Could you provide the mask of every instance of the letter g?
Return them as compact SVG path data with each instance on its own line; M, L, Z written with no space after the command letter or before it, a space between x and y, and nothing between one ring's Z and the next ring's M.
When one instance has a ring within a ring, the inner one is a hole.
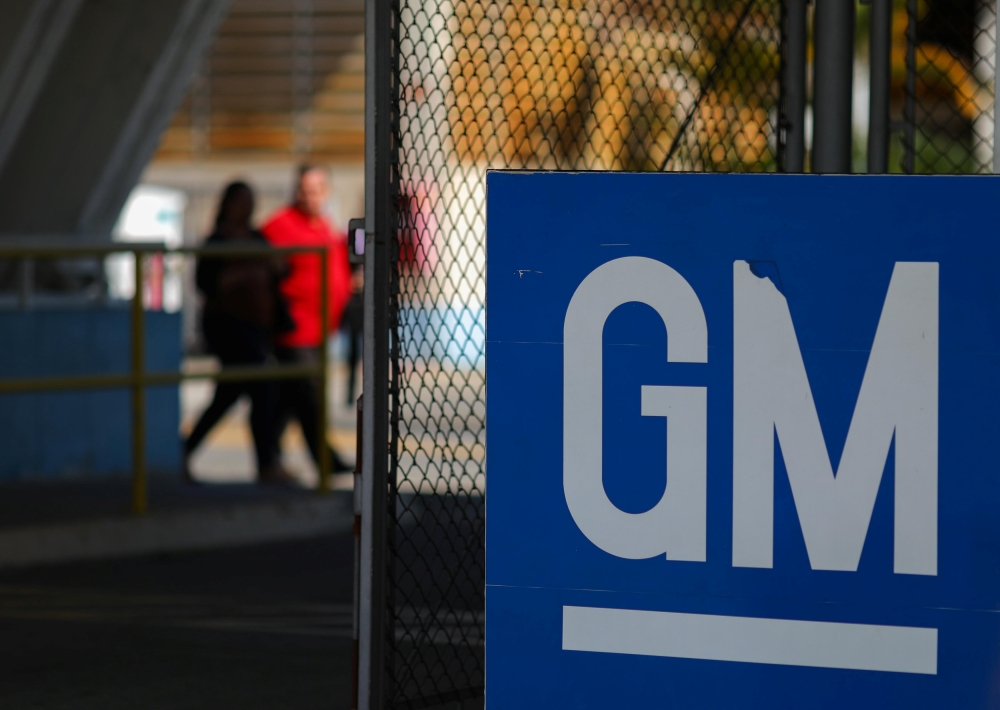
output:
M667 328L667 362L707 363L707 328L703 308L691 285L672 268L651 258L625 257L603 264L588 275L574 293L567 310L564 325L564 493L572 517L585 536L599 548L618 557L641 560L663 554L670 560L704 561L706 557L706 509L707 387L642 386L641 415L667 417L667 484L661 500L651 510L638 514L623 512L610 501L603 487L603 328L608 317L618 306L632 302L644 303L656 310Z

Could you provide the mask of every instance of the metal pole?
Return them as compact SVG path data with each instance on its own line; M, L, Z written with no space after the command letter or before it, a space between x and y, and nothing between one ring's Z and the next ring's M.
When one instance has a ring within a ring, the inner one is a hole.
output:
M389 415L389 300L391 296L391 259L393 180L392 169L395 35L393 17L393 0L366 0L365 71L366 155L363 367L363 426L361 490L361 511L358 710L380 710L386 705L387 629L388 582L386 554L387 538Z
M145 451L145 397L143 376L144 370L144 356L143 255L140 251L134 251L135 269L135 291L131 306L131 333L132 415L132 466L133 470L132 487L132 509L135 514L146 513L148 502Z
M807 98L806 80L808 27L807 22L807 8L809 0L787 0L786 9L786 54L784 58L785 86L784 116L785 122L785 150L784 173L804 173L805 161L805 113Z
M855 0L816 0L814 23L815 59L814 64L814 134L812 156L812 170L818 173L850 173L852 152L852 92L855 16Z
M870 15L870 82L869 127L867 166L869 174L882 174L888 172L890 134L891 47L892 0L872 0Z
M354 587L353 629L352 648L352 683L351 710L357 710L359 694L359 628L361 589L360 584L361 570L360 566L361 552L361 522L362 504L361 493L362 489L360 481L363 468L363 443L364 439L363 426L363 398L358 398L356 405L356 462L354 474L354 491L353 502L354 518L353 527L354 549Z
M319 351L319 364L320 370L317 419L318 425L318 437L317 462L319 469L319 491L324 494L330 491L330 450L327 437L328 362L328 351L329 301L328 297L329 267L328 251L324 248L318 255L321 260L320 309L321 325Z

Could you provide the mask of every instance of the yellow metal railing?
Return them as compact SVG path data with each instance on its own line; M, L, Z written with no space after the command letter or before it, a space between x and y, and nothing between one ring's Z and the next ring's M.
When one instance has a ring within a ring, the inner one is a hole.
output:
M330 460L327 442L327 395L328 377L327 344L329 309L327 294L329 277L326 247L294 247L280 248L227 246L167 249L162 246L111 244L50 247L0 246L0 260L103 257L118 253L132 253L135 260L135 292L131 301L131 369L126 373L20 378L0 378L0 394L122 388L131 389L132 435L132 510L139 515L148 509L148 486L145 448L145 389L150 386L175 384L192 379L212 379L218 382L229 381L282 380L313 378L319 379L318 444L319 491L324 493L330 490ZM279 256L296 253L317 253L321 259L321 334L318 363L314 365L276 365L222 369L216 372L188 373L181 371L148 372L145 367L144 258L156 254L174 254L220 259Z

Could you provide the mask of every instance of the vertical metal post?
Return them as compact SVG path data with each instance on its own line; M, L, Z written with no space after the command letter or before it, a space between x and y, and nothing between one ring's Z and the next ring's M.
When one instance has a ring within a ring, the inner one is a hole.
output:
M814 131L812 157L813 173L850 173L852 152L852 92L855 24L855 0L816 0L814 23L815 58L814 65Z
M361 479L363 467L363 443L364 439L363 418L363 398L358 398L356 406L356 461L354 475L354 487L353 504L354 518L353 527L354 549L354 580L353 591L354 595L352 653L352 683L351 710L357 710L359 697L359 627L361 590L360 586L361 532L362 494Z
M366 0L365 69L366 75L365 218L363 376L363 440L362 444L359 636L359 710L380 710L386 703L387 640L389 636L387 554L387 521L389 458L389 309L391 293L392 241L394 236L392 220L393 180L393 103L395 99L393 0Z
M916 64L917 20L918 0L908 0L907 5L908 18L907 27L906 80L904 111L904 123L905 124L903 170L905 174L915 174L916 134Z
M807 100L806 74L808 29L807 22L807 8L809 0L787 0L785 7L786 54L783 59L784 83L785 154L783 170L787 173L804 173L805 163L805 112Z
M329 270L328 250L324 248L318 254L321 261L320 307L321 326L318 358L320 371L318 401L318 438L317 461L319 469L319 491L326 494L330 489L330 471L331 467L330 452L327 435L328 387L328 352L329 300L328 296Z
M888 172L890 133L891 50L892 0L872 0L870 15L870 78L869 131L867 151L867 169L869 174L882 174Z
M142 514L146 512L148 504L145 446L145 433L144 348L144 336L143 277L144 268L143 253L136 249L133 253L135 262L134 275L135 291L131 306L131 321L132 427L132 508L134 514Z

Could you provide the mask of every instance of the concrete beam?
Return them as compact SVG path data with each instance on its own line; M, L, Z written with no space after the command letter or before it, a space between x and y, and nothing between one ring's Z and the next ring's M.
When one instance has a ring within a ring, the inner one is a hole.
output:
M155 151L161 136L194 76L232 0L188 0L177 24L132 111L82 213L78 229L83 233L110 233L130 192Z
M83 0L9 0L0 6L0 58L3 63L0 72L0 167L4 164L44 83L48 77L54 60L81 5Z
M161 132L165 128L231 0L159 0L147 3L134 0L33 0L28 14L46 11L46 18L61 7L64 14L73 2L77 5L59 43L49 40L56 48L42 79L31 104L24 107L18 132L4 160L0 160L0 233L108 235L129 192L154 151ZM36 59L33 55L20 74L33 72ZM25 0L3 0L19 7ZM9 63L0 71L0 81Z

